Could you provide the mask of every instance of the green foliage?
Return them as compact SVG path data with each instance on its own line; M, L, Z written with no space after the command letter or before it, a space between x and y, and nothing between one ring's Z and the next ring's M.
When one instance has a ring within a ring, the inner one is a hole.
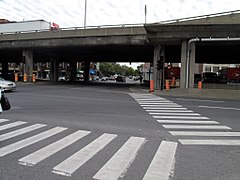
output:
M109 63L103 62L105 63L100 63L99 69L100 67L100 72L105 76L110 76L115 74L119 74L127 76L137 76L139 74L139 70L135 70L131 67L125 66L127 65L122 65L122 66L119 64L113 63Z

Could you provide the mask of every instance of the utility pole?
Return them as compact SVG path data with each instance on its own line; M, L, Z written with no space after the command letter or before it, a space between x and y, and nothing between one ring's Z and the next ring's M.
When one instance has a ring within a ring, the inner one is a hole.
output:
M147 5L145 5L145 10L144 8L145 16L145 25L147 20L147 18L146 20L147 16Z

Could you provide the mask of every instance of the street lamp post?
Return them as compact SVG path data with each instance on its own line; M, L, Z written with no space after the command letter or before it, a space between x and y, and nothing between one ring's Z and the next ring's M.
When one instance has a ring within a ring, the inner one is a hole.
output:
M84 30L86 27L86 22L87 8L87 0L85 0L85 5L84 18Z

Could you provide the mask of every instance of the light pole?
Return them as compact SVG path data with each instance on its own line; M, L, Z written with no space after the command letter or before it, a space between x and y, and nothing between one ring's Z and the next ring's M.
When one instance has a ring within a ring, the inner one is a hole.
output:
M85 5L84 18L84 30L86 27L86 22L87 8L87 0L85 0Z

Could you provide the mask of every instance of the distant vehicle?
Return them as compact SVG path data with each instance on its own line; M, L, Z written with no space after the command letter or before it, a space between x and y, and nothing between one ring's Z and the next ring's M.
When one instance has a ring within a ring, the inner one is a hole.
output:
M69 77L65 76L60 76L58 79L58 81L69 81Z
M104 81L108 81L109 78L107 77L103 77L99 80Z
M202 82L207 83L216 83L217 81L217 74L214 72L204 72L202 75Z
M14 91L16 88L16 84L14 82L6 80L0 77L0 88L5 91Z
M222 69L219 71L218 71L217 75L218 73L217 77L219 82L222 83L240 83L240 68L225 68L227 69Z
M126 80L124 76L117 76L116 81L117 82L126 82Z
M180 67L176 67L168 66L169 67L165 67L165 72L164 73L165 79L173 79L171 78L175 77L175 79L180 79Z
M99 81L100 77L99 79L99 76L94 76L92 79L92 81Z

